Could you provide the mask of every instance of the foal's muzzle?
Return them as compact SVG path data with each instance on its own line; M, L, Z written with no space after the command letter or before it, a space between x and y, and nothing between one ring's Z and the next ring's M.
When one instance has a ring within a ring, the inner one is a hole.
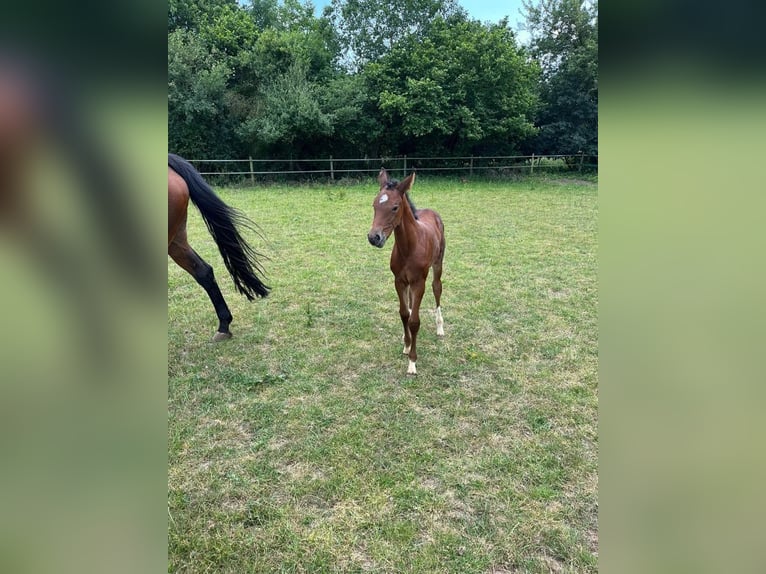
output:
M368 235L368 240L370 244L378 248L382 248L386 241L387 237L383 233L379 232L370 232Z

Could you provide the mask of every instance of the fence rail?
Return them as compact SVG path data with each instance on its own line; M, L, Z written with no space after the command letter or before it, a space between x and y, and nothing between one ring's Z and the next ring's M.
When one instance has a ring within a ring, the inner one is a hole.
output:
M383 165L390 173L406 175L410 171L441 173L461 172L470 176L482 174L503 175L526 173L533 174L535 170L556 171L595 171L598 166L598 156L579 152L575 154L520 155L436 157L404 156L364 158L328 158L274 159L253 158L241 159L195 159L189 160L206 177L248 179L254 183L255 179L282 178L315 178L323 176L333 180L337 177L357 176L367 173L376 174ZM231 165L234 169L225 169Z

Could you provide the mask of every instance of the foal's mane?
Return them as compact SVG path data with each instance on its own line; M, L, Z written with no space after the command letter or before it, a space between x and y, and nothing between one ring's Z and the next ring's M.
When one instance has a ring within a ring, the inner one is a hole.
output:
M418 210L413 202L410 197L409 192L405 192L405 196L409 204L411 210L415 219L419 219L418 214ZM386 184L385 189L394 189L400 183L398 180L390 179Z

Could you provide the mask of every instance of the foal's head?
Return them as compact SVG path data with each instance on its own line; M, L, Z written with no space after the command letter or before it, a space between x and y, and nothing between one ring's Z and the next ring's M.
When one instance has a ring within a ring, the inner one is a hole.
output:
M389 178L385 169L381 169L378 178L380 189L373 202L374 216L371 229L368 235L368 241L374 246L381 248L395 228L401 223L404 210L403 203L407 201L409 209L417 219L415 208L407 194L415 178L414 172L400 182Z

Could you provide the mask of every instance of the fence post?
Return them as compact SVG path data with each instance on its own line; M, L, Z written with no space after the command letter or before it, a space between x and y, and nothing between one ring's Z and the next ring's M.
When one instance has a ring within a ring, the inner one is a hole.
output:
M582 171L584 156L584 152L581 151L580 154L580 160L579 167L578 171L580 172Z
M471 155L470 159L470 163L469 174L471 178L473 175L474 157L475 156Z
M251 185L253 186L255 185L254 178L254 174L253 161L252 157L249 157L250 177Z
M535 159L535 155L533 152L532 155L530 167L530 174L533 174L534 164Z
M403 174L402 178L406 177L407 171L407 155L405 154L403 158Z
M331 180L334 180L334 171L333 158L331 154L329 158L330 160L330 168Z

